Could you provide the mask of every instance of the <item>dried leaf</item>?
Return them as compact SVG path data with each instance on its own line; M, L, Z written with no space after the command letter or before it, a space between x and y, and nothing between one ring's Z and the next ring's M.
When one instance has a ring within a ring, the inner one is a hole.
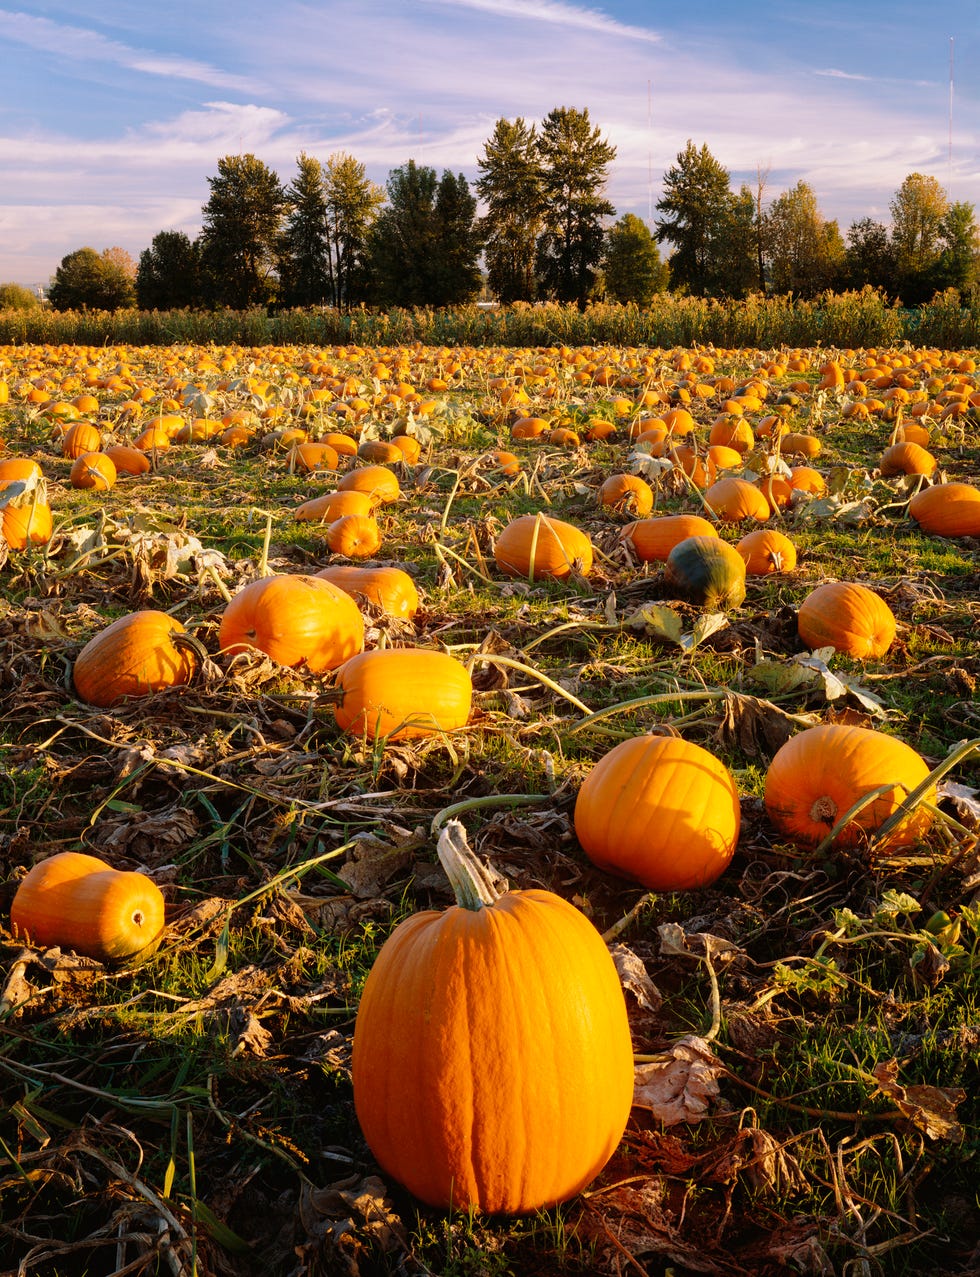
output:
M945 1139L955 1142L962 1140L964 1133L956 1114L956 1106L967 1098L965 1090L959 1087L936 1087L928 1085L914 1085L906 1087L897 1082L898 1060L892 1059L880 1063L872 1070L879 1091L893 1100L905 1116L931 1139Z
M657 604L649 604L635 611L625 622L626 626L632 629L641 630L650 636L681 645L683 629L683 621L679 614L669 606Z
M716 732L716 740L726 748L734 745L747 756L771 758L796 730L797 720L769 701L749 696L729 694L722 704L722 717Z
M717 1078L725 1069L713 1054L707 1041L694 1035L687 1035L674 1044L661 1060L636 1066L634 1073L634 1106L649 1110L655 1119L669 1127L683 1122L694 1123L707 1116L711 1103L721 1093Z
M610 949L622 986L632 994L642 1008L655 1012L659 1010L662 1004L662 996L650 977L641 959L625 944L617 944Z

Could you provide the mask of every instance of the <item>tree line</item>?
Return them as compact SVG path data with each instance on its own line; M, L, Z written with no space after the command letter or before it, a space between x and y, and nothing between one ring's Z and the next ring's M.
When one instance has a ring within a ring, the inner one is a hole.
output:
M822 217L814 190L803 180L767 203L768 173L758 170L755 184L733 189L729 172L708 150L689 141L666 172L652 230L634 213L618 217L604 190L616 151L583 110L556 106L540 124L500 118L477 161L479 175L472 191L464 175L409 162L390 172L384 189L368 179L364 165L344 152L322 161L303 152L288 186L253 153L220 158L196 240L174 229L159 232L135 265L122 250L82 248L62 259L47 295L56 309L179 308L438 307L471 302L482 294L502 303L556 301L584 306L593 298L647 305L658 291L736 299L757 293L813 297L824 291L874 286L896 302L912 307L951 287L968 300L980 286L980 236L972 204L950 201L938 179L918 173L908 175L890 202L891 226L863 217L842 234L837 222Z

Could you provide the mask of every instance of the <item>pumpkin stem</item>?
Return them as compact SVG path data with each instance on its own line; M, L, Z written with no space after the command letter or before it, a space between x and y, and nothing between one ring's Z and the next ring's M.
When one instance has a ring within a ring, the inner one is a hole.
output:
M437 846L437 854L451 884L457 903L460 907L476 911L487 906L492 906L502 893L498 891L488 870L480 863L468 843L465 827L456 819L448 822L439 835Z

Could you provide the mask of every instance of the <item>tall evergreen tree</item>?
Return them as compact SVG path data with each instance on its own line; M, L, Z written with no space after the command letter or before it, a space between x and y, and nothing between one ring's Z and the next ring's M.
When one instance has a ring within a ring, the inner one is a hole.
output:
M733 196L729 184L729 172L711 154L705 144L698 150L689 138L684 150L678 154L676 164L666 171L663 182L664 192L656 207L663 216L656 223L656 238L674 245L668 261L673 285L682 287L699 296L724 290L723 262Z
M556 107L545 117L537 143L543 201L543 230L537 241L536 271L543 293L559 300L584 306L592 290L604 244L604 220L616 211L603 194L608 170L617 149L602 138L598 127L592 127L587 109Z
M472 301L478 296L482 286L482 276L479 265L480 252L484 241L477 217L477 202L463 174L454 175L448 170L443 173L436 192L433 212L438 250L434 258L431 299L430 304L438 306L457 305Z
M758 265L759 237L758 214L759 196L743 183L738 194L731 193L719 227L715 248L713 292L725 297L743 297L757 287L759 282Z
M660 257L656 242L645 222L635 214L627 213L607 230L602 268L606 293L612 300L625 303L632 302L642 306L648 305L656 293L666 288L669 272Z
M298 172L286 192L289 202L289 211L278 243L279 300L283 305L297 307L320 305L329 299L330 287L327 244L327 208L323 173L320 161L304 152L297 157Z
M154 236L150 247L140 254L135 281L137 303L142 310L165 310L192 307L199 304L201 299L197 245L182 231L163 231Z
M288 206L288 196L277 175L252 153L224 157L218 161L218 175L208 179L212 194L203 209L202 231L199 239L202 271L209 297L214 303L240 309L269 302L274 295L276 284L274 270L283 216Z
M541 171L538 159L536 128L519 117L513 121L499 119L477 162L480 173L475 189L488 208L482 220L488 286L495 297L504 304L533 300L536 294L535 262L537 241L542 229L543 204Z
M367 178L364 166L348 154L341 152L330 155L325 165L324 180L327 220L327 269L331 303L339 308L348 306L364 297L364 258L370 229L385 198L385 191Z

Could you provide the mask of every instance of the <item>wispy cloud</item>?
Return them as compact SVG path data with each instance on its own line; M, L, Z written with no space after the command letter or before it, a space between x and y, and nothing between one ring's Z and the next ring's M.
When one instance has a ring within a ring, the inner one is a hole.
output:
M657 33L645 28L623 23L601 10L565 3L561 0L423 0L425 4L475 11L503 18L552 24L565 28L583 29L610 35L659 43L661 38Z
M814 74L820 76L846 80L861 81L869 81L872 77L866 75L846 72L840 69L828 68L815 70Z
M142 74L193 81L217 88L255 91L256 84L254 80L227 73L207 63L193 59L135 49L85 28L57 23L49 19L11 10L0 10L0 40L7 44L20 45L80 64L93 63L110 63Z

